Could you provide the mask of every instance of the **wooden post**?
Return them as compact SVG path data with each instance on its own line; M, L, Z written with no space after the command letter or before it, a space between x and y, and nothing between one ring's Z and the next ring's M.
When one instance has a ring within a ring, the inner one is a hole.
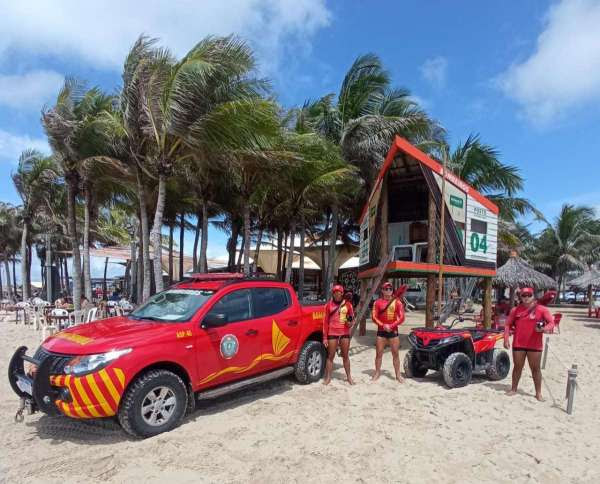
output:
M492 299L492 278L488 277L484 279L484 293L483 306L484 326L489 329L491 327L492 313L491 315Z
M366 300L368 293L368 279L360 279L360 304L369 304L369 301ZM366 333L366 321L367 317L363 317L359 323L359 335L363 337Z
M438 285L438 302L437 306L438 314L438 319L442 311L443 278L444 245L445 225L445 207L446 179L446 164L448 156L447 150L444 148L442 159L443 163L442 168L442 189L441 194L440 215L439 260Z
M435 262L435 241L436 209L435 200L430 192L429 194L428 207L428 236L427 263L432 264ZM433 327L433 309L435 301L435 275L432 274L427 275L426 298L426 315L425 317L426 327Z
M389 216L388 189L387 186L388 178L386 175L382 181L381 193L380 193L381 215L381 254L380 252L381 260L385 258L389 252L389 242L388 244L389 234L388 224Z

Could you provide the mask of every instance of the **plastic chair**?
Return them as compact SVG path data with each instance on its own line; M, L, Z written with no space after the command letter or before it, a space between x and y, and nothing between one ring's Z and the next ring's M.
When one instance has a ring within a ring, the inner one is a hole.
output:
M557 330L558 334L560 334L560 324L562 317L562 313L553 313L555 329Z
M73 326L81 324L85 322L85 320L86 312L82 310L77 310L75 311L69 315L69 321L71 326Z
M98 309L97 307L93 307L88 310L85 322L88 323L89 323L96 320L97 318L97 313Z

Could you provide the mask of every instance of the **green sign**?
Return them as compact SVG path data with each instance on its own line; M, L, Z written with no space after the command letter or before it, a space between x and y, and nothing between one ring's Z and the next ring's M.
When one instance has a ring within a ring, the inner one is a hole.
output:
M458 208L463 208L463 200L460 198L453 195L450 195L449 202L450 200L450 205L454 206Z
M480 252L486 253L487 249L487 242L486 235L482 235L481 240L478 233L473 232L471 236L470 241L471 250L474 252L482 251Z

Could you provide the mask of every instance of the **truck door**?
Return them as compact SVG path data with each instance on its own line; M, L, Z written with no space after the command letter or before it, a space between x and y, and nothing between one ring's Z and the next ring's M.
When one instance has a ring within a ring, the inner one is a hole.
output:
M262 339L267 336L253 318L250 289L238 289L224 295L215 303L204 318L216 315L225 321L224 325L216 327L203 327L199 329L198 360L199 386L212 386L247 377L263 370L262 361Z
M294 306L288 289L280 287L257 287L251 289L253 303L255 322L262 332L261 342L265 369L273 369L286 365L292 358L297 345L300 329L301 317L298 313L298 307Z

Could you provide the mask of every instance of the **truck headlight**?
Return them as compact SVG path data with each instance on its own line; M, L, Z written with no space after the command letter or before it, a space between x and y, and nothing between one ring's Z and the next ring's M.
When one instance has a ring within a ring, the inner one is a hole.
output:
M116 350L101 354L85 355L77 356L70 360L64 368L65 373L70 375L79 376L100 370L106 366L111 362L126 354L130 353L133 349L129 348L128 349Z

